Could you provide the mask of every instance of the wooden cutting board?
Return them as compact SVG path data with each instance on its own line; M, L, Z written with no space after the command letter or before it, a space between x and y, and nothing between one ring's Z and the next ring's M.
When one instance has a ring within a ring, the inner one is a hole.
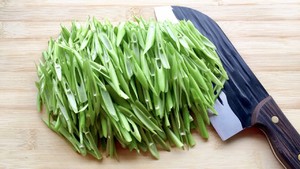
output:
M197 146L188 150L181 150L174 147L171 152L160 151L161 160L155 160L146 154L140 155L119 148L119 161L113 159L105 158L101 161L97 161L90 157L83 157L74 152L67 142L47 128L42 122L40 113L36 111L36 89L34 83L37 79L35 65L41 57L41 52L47 48L47 42L50 37L57 37L61 24L69 26L72 20L83 22L90 16L94 16L101 20L108 19L115 23L130 19L135 15L147 18L154 18L153 7L164 5L180 5L192 7L205 13L218 22L229 38L270 94L272 95L296 129L300 132L300 31L300 0L271 0L267 2L255 0L250 3L243 2L236 0L209 0L204 2L196 0L172 1L151 0L147 2L112 0L99 1L93 0L88 1L80 0L75 1L65 0L44 1L40 0L24 0L20 2L13 0L0 0L0 169L13 168L126 168L150 168L210 168L215 169L222 168L270 168L274 169L282 168L273 155L266 139L260 131L253 129L249 129L239 134L227 142L222 142L213 129L209 127L210 138L206 140L201 139L195 132Z

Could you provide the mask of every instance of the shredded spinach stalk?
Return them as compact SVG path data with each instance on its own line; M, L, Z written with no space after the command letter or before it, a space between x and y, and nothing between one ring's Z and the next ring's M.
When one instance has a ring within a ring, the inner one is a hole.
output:
M190 21L181 21L177 24L167 22L146 21L139 17L134 21L123 22L116 26L107 21L102 23L93 17L83 26L74 21L70 29L62 26L60 35L56 40L50 39L47 50L43 52L43 59L37 67L38 80L36 84L38 90L37 103L39 110L43 107L45 116L44 120L48 127L69 141L76 151L83 155L90 154L96 158L101 160L103 151L109 157L116 157L116 143L118 142L122 147L138 151L149 151L155 158L159 158L158 148L169 151L172 145L181 148L194 146L195 142L190 131L196 128L203 138L208 138L207 125L209 125L208 111L214 112L213 104L228 77L216 52L215 46L205 37L199 33Z

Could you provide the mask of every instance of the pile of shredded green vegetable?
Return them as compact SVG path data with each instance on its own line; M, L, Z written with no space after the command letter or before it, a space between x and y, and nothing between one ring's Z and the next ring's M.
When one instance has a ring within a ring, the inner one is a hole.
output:
M116 143L131 150L150 152L155 158L159 158L158 148L170 151L171 146L176 146L180 148L194 146L195 142L190 131L194 128L198 129L202 137L208 138L206 127L209 123L208 111L215 113L213 105L227 78L226 73L215 50L215 46L195 28L190 21L181 21L177 24L166 22L147 21L140 19L121 23L115 26L108 22L100 22L94 18L88 20L85 26L73 22L70 30L63 26L59 37L55 40L50 39L47 51L43 52L43 60L39 64L37 68L39 81L35 83L38 89L38 109L45 107L46 118L44 120L48 127L62 136L70 142L76 151L83 155L90 154L98 159L102 159L102 152L111 157L116 157Z

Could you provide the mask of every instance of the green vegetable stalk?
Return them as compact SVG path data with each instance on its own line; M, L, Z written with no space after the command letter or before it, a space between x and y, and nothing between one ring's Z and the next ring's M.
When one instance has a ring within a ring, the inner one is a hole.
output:
M108 22L100 22L94 18L87 21L85 26L73 22L70 30L62 26L60 35L56 40L50 39L47 50L43 52L43 59L37 67L38 79L36 85L38 89L38 107L41 112L41 106L45 107L46 118L44 120L48 127L68 140L77 152L83 155L90 154L98 159L102 158L102 152L106 151L106 155L116 157L116 143L118 142L122 147L138 151L149 151L155 158L159 158L158 148L168 150L174 145L180 148L194 146L195 142L190 131L196 128L204 139L209 137L205 126L209 124L208 111L214 112L213 104L228 77L215 50L215 46L205 37L198 32L190 21L182 21L177 24L166 22L146 21L138 18L136 22L128 21L115 26Z

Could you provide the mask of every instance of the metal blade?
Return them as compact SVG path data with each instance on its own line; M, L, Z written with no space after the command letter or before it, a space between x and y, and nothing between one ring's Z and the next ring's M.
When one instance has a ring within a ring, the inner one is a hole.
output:
M169 7L161 7L155 8L156 17L159 21L168 20L173 20L174 16L179 20L190 20L201 33L214 43L217 49L217 52L230 79L225 84L224 88L216 102L214 107L219 114L216 116L211 116L210 119L213 126L222 139L225 140L229 138L244 129L251 126L251 116L254 109L259 102L268 96L268 94L247 65L243 60L226 36L218 25L209 17L197 11L190 8L174 6L173 7L167 6ZM173 12L173 16L169 14Z
M167 20L173 22L171 23L176 23L180 22L178 20L174 14L172 10L172 7L170 6L163 6L159 7L156 7L154 8L155 14L157 21L163 21Z
M211 123L223 141L224 141L231 137L237 133L243 130L243 126L242 126L241 122L235 114L230 107L228 103L227 98L224 92L221 92L219 96L219 99L216 100L214 107L215 109L218 113L218 115L211 115L210 118ZM221 103L220 101L221 99Z
M215 109L218 113L218 115L212 115L210 116L210 120L213 126L223 141L228 139L229 138L242 130L243 130L243 128L240 121L234 113L228 104L226 96L224 92L220 92L219 100L216 100L216 102L214 106ZM161 7L158 7L154 8L155 12L156 19L159 21L163 21L167 20L172 22L173 23L178 23L178 21L173 12L171 6L165 6Z

